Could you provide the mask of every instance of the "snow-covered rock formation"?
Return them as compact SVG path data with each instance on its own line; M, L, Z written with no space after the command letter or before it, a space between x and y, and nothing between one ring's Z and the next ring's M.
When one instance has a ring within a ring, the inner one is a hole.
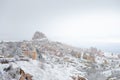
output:
M14 42L1 42L0 45L0 80L44 80L109 80L113 79L115 80L119 80L120 66L120 58L118 54L113 54L102 52L102 51L92 47L87 49L85 49L73 47L69 45L58 42L51 41L42 33L37 31L34 35L32 39L33 40L28 41ZM6 71L6 67L7 69L11 64L12 66L12 68L10 70ZM24 71L22 75L18 72L22 71L20 70Z

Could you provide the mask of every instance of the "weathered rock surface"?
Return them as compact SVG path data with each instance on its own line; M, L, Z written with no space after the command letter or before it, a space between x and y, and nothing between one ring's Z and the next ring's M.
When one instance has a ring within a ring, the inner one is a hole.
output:
M44 34L41 32L36 31L34 35L33 36L32 40L38 40L44 38L46 38L45 34Z

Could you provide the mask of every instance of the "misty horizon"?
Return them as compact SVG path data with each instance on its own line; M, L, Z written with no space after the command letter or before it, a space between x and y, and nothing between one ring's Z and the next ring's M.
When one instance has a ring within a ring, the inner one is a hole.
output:
M15 0L1 0L0 3L0 41L16 41L27 40L31 40L34 33L37 31L43 32L48 38L49 39L53 41L57 41L65 43L73 46L82 47L89 47L91 46L96 47L101 49L103 48L112 49L113 46L113 50L119 51L120 37L120 31L119 33L120 27L120 1L118 0L94 0L96 1L88 0L84 0L86 1L80 0L50 0L43 0L45 1L39 0L33 0L35 1L29 0L19 0L21 1Z

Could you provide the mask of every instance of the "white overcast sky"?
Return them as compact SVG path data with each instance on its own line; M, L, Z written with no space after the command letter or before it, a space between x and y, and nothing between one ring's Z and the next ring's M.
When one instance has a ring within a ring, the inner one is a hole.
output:
M75 45L79 43L86 42L119 42L120 44L120 0L0 0L0 40L29 40L32 38L33 34L36 31L44 32L49 39L64 42Z

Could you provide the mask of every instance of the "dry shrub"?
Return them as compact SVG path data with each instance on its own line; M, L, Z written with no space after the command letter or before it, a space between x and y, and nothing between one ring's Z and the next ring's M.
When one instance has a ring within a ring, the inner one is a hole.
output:
M78 75L77 77L74 76L70 77L74 80L87 80L85 78Z

